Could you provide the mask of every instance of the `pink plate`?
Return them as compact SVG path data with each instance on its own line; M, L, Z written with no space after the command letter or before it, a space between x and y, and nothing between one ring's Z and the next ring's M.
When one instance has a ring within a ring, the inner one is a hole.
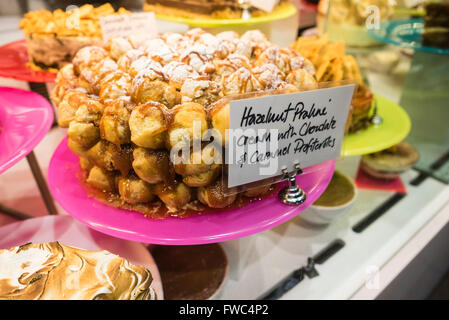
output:
M36 71L32 69L27 65L28 61L28 54L25 40L19 40L0 46L0 77L11 78L22 81L33 82L53 82L56 78L56 73L41 71Z
M114 208L100 202L89 196L77 177L79 171L78 156L72 153L67 146L67 138L65 138L57 148L51 160L48 174L49 186L56 201L72 216L96 230L118 237L130 240L155 244L180 245L186 245L212 243L225 241L250 235L276 226L294 217L314 202L325 189L330 181L334 170L335 160L330 161L305 169L303 174L297 178L297 182L305 191L307 195L307 201L300 206L292 207L281 203L278 199L276 194L259 201L255 201L239 209L226 210L183 218L170 217L163 220L155 220L144 217L141 213Z
M6 87L0 87L0 174L9 168L31 152L42 139L49 130L52 124L54 115L51 104L43 97L36 93L19 89Z
M46 216L13 223L0 228L0 249L8 249L28 243L42 243L56 241L66 245L93 251L100 250L105 250L118 255L126 259L136 265L142 265L149 269L154 279L152 285L159 299L163 299L162 283L158 269L150 253L142 244L129 241L120 240L95 231L85 226L69 216Z

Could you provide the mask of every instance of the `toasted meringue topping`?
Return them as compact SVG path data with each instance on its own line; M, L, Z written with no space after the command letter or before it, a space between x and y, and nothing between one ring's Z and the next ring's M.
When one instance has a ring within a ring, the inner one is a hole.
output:
M51 299L76 300L107 299L131 300L140 299L155 299L155 293L151 287L152 277L149 271L143 267L132 265L126 260L106 251L88 251L67 246L54 242L43 244L29 244L7 250L0 250L0 299L38 299L47 300Z

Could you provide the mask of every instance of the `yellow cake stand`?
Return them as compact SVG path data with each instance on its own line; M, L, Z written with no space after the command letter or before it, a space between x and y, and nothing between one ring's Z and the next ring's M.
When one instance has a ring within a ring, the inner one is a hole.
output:
M297 9L294 5L290 3L286 3L277 7L270 13L261 16L253 17L249 19L216 19L212 18L208 19L196 18L189 18L176 16L172 16L155 13L157 19L185 24L191 26L205 28L225 27L236 26L240 26L251 25L275 21L285 19L292 16L296 13Z
M341 156L351 156L362 155L377 152L388 148L404 140L410 131L411 127L411 122L409 116L402 107L381 96L376 94L375 97L377 104L377 113L383 121L380 124L372 125L366 129L360 130L359 132L350 134L344 137Z

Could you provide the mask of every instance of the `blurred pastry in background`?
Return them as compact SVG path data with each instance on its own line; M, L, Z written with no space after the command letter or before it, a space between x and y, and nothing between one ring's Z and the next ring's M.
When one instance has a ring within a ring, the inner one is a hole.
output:
M72 59L78 50L86 46L93 45L102 45L103 43L100 22L100 17L116 14L125 14L130 12L122 8L117 11L108 3L96 8L89 4L84 5L78 8L69 11L65 11L58 9L52 12L45 10L27 12L20 22L19 27L24 31L26 40L30 64L31 67L37 70L41 70L56 71L72 61Z
M248 9L251 16L255 17L267 14L267 12L252 5L249 1L241 0L189 0L185 1L175 0L145 0L143 7L144 11L151 11L163 15L187 18L194 18L209 19L213 18L218 19L241 19L244 8ZM285 5L289 4L289 0L277 0L273 11L274 11Z
M422 44L426 46L449 49L449 1L444 1L440 2L431 2L426 4L425 7L426 14L424 19L425 23L424 27L424 31L422 35Z
M354 81L358 86L352 101L346 128L346 132L353 133L365 128L371 123L373 95L366 84L364 82L358 66L357 62L353 56L345 54L345 45L343 41L330 42L327 34L309 37L300 37L296 42L292 44L292 48L311 62L316 70L316 78L318 82L335 82L347 80Z
M372 177L380 179L391 180L397 178L402 173L411 168L419 159L419 155L414 147L406 142L400 142L400 143L385 150L363 156L361 160L361 169L367 174Z
M379 17L381 22L389 19L394 13L395 0L332 0L330 3L330 10L328 13L328 19L332 22L340 24L346 24L364 26L367 20L374 12L369 8L376 7L379 11ZM322 5L321 10L325 9Z
M151 286L153 279L149 270L144 267L133 265L124 259L107 251L90 251L67 246L56 242L36 244L31 243L5 250L0 250L0 300L150 300L156 300L156 294Z

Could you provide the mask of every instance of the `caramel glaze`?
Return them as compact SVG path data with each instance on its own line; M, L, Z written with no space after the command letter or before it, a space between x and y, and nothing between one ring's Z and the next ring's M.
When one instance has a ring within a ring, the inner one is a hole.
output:
M165 300L203 300L208 299L217 292L224 280L228 263L225 252L219 244L208 244L206 245L182 246L155 246L151 251L160 272L164 293Z
M88 172L80 168L78 175L78 177L83 187L87 192L89 196L94 198L110 206L117 208L140 212L146 217L154 219L163 219L170 216L174 217L183 218L195 215L211 213L225 210L229 210L241 208L254 201L261 200L270 196L277 191L277 184L270 187L269 191L261 196L253 197L248 197L238 194L236 199L233 204L225 208L217 209L208 207L196 200L189 203L187 207L175 212L169 211L163 202L158 199L149 203L131 204L124 202L118 193L106 192L95 188L87 183Z

